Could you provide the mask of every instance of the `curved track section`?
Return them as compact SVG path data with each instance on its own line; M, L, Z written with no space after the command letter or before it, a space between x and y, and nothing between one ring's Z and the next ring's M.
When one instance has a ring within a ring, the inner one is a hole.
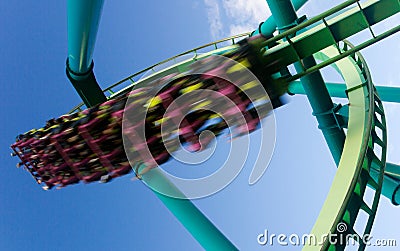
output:
M336 62L336 66L346 83L349 102L349 117L347 134L344 148L338 169L326 200L310 235L317 239L311 240L303 250L344 250L348 243L358 242L359 250L364 250L367 243L362 239L365 235L370 233L380 198L384 169L386 161L386 123L382 104L372 82L370 74L364 60L358 52L349 57ZM372 203L368 204L364 196L367 185L373 188L375 192ZM368 221L356 232L355 225L362 212L366 213ZM325 55L325 59L335 57L338 53L337 48L331 47L321 52ZM353 47L345 41L341 50L344 52Z

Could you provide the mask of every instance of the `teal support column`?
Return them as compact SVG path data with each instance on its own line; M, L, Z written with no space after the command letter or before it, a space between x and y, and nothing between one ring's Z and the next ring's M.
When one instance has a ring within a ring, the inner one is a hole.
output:
M186 197L158 168L154 168L142 175L142 181L146 183L151 188L157 196L172 213L190 233L199 243L205 250L216 250L214 251L224 250L229 251L238 250L224 235L222 232L217 229L214 225L189 199L185 199ZM157 191L163 191L178 198L166 196Z
M68 57L66 65L66 72L67 76L87 107L90 107L100 103L106 101L106 98L97 82L93 72L93 66L94 66L92 58L102 9L104 1L102 0L68 0L67 4L68 26Z
M346 93L347 86L343 83L325 83L326 86L329 94L332 97L343 98L347 98ZM300 94L305 95L306 93L301 82L299 81L294 81L289 84L288 91L289 94L292 95Z
M386 174L394 179L398 181L399 185L400 183L400 166L392 163L386 163L385 171L385 175Z
M273 16L270 16L265 22L261 23L259 27L251 34L253 36L261 33L262 34L267 37L271 36L272 34L275 30L277 26L276 22ZM308 0L294 0L292 1L295 11L299 10Z
M343 149L345 138L344 132L337 123L335 117L334 111L334 106L328 92L323 79L319 71L317 71L301 78L301 82L311 106L313 110L313 114L316 118L335 162L338 165L340 161L341 154ZM282 32L296 25L296 21L298 20L295 10L290 0L267 0L268 5L275 20L279 31ZM308 57L302 61L306 69L316 65L316 63L313 57ZM294 65L298 72L301 72L304 68L298 63Z

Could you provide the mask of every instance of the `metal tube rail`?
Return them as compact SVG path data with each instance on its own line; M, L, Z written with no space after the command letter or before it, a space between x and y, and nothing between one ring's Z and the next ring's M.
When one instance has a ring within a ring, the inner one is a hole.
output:
M376 89L379 94L381 101L386 102L391 102L400 103L400 87L382 86L375 86ZM347 98L345 91L346 91L346 86L344 83L340 83L326 82L326 85L329 93L331 97L342 98ZM294 81L289 84L289 94L293 95L298 94L305 94L305 92L303 86L302 86L300 81Z
M333 112L334 106L325 85L324 81L320 72L316 71L311 74L305 76L301 78L301 82L305 90L308 99L313 110L313 114L316 118L329 148L336 165L339 165L345 139L345 135L343 129L338 124ZM283 32L291 27L297 21L297 16L290 0L283 1L281 0L267 0L269 6L273 16L274 16L279 30ZM303 67L310 68L316 65L314 58L310 55L302 60L302 64L299 62L295 63L296 72L301 72Z
M87 107L90 107L103 102L107 99L98 84L93 71L94 64L92 58L99 23L104 0L87 0L83 1L79 0L68 0L68 56L66 66L66 73L68 78Z

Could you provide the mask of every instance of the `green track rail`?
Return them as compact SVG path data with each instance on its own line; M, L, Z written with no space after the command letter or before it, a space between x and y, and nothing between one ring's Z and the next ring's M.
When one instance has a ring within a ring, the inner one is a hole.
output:
M359 240L359 250L364 250L366 246L361 237L370 233L377 209L381 192L386 156L386 123L382 104L372 82L369 71L360 53L356 53L336 63L336 67L343 77L347 86L347 93L349 101L349 118L347 134L344 148L337 172L323 207L310 235L320 241L322 237L328 234L340 236L344 240L352 236ZM321 245L311 242L302 250L344 250L347 243L338 241L337 245L332 245L327 238ZM361 210L369 216L363 231L357 233L354 227ZM372 203L368 205L364 197L367 185L373 188L375 192ZM338 52L335 46L321 52L326 55L326 59L334 57ZM345 42L340 50L344 51L354 48ZM341 232L337 229L342 223L346 224L347 231Z
M264 45L272 47L264 53L270 62L279 62L275 64L277 72L283 66L287 66L297 62L303 65L303 71L287 79L290 82L316 71L369 46L400 31L400 24L381 34L375 34L372 28L372 26L400 12L400 4L399 0L372 0L368 1L363 4L356 0L350 0L303 23L266 41ZM326 61L307 69L302 63L302 59L312 55L329 46L335 46L339 54ZM371 38L345 51L341 51L338 45L340 42L364 30L369 30ZM342 12L346 8L350 9L334 17L335 13ZM272 46L278 43L278 45Z

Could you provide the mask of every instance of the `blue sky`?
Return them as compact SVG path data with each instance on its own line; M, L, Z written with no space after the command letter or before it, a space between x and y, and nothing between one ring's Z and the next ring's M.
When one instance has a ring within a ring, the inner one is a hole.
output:
M145 185L130 180L131 176L124 177L107 184L76 185L57 191L43 191L25 171L15 168L18 159L9 157L9 147L18 133L42 126L47 119L61 115L67 112L80 101L65 75L65 62L67 55L66 3L57 1L2 1L0 5L0 53L2 60L0 71L1 88L0 97L3 103L0 112L2 118L0 144L0 160L3 178L0 187L0 250L202 250L199 245ZM335 173L335 166L307 102L303 96L290 97L290 103L275 112L277 130L275 152L268 169L261 180L253 187L247 184L252 165L246 165L236 180L224 190L212 196L194 201L197 206L242 250L270 250L257 244L256 237L266 229L273 233L304 234L310 231L318 214ZM257 27L258 22L266 18L269 12L263 0L247 2L238 0L172 1L131 1L105 2L94 55L96 77L103 88L139 70L176 54L234 33ZM400 57L396 56L399 50L399 35L388 39L363 51L376 84L398 85ZM399 208L392 206L387 198L382 198L373 233L378 238L397 238L400 244L398 223ZM398 105L386 105L389 139L389 161L399 164L398 149L399 134ZM315 2L306 5L302 13L316 14L335 4ZM299 250L299 247L273 247L274 250ZM177 163L171 162L168 166L172 167ZM398 17L391 22L400 22ZM256 139L258 131L251 137ZM224 156L214 156L218 159Z

